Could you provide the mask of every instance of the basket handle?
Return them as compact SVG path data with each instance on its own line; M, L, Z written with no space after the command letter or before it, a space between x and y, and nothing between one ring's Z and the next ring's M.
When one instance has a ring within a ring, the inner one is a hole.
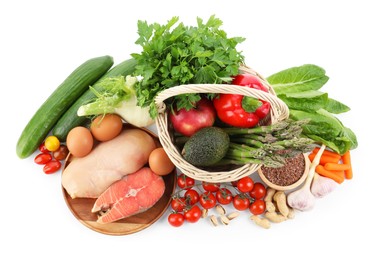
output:
M166 108L164 101L169 98L175 96L182 94L201 93L211 93L234 94L238 94L248 96L266 101L270 103L271 107L271 114L272 122L280 121L286 119L289 115L289 111L287 105L275 95L271 92L272 93L265 92L257 89L235 85L225 84L189 84L185 85L181 85L169 88L162 91L156 96L155 101L157 108L159 113L164 113Z

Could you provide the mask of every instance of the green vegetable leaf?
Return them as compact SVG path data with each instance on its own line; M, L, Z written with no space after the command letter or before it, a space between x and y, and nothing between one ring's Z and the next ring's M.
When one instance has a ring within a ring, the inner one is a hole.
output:
M315 65L307 64L299 67L295 67L281 71L268 77L267 80L273 87L277 95L282 94L290 93L294 93L311 90L318 90L327 82L329 78L325 74L325 70Z
M297 93L290 93L277 95L281 100L285 102L289 109L300 110L310 112L314 112L322 108L326 107L328 100L328 94L326 93L315 90L306 91Z
M328 99L326 104L324 107L327 111L334 114L338 114L346 112L347 112L351 109L348 106L336 100L329 98Z
M182 23L178 24L179 18L175 16L165 24L151 24L141 21L138 22L138 31L139 37L136 43L142 47L142 52L131 54L137 63L136 70L136 74L142 77L141 81L137 83L135 87L137 95L138 105L143 106L151 105L151 115L156 117L157 113L154 107L154 99L157 94L163 90L177 85L184 84L223 83L232 81L232 76L239 74L239 66L244 63L244 57L235 47L245 39L241 37L228 38L226 32L219 28L223 25L222 21L213 15L205 23L201 18L197 18L197 26L186 26ZM194 101L200 99L200 94L189 94L176 96L165 101L170 106L174 105L179 109L184 108L188 109L194 106Z

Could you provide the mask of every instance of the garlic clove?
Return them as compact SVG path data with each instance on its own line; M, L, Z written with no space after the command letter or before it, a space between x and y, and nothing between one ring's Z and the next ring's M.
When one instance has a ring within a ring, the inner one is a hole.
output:
M326 177L324 177L316 173L315 174L313 181L311 185L311 192L315 198L321 198L327 195L333 191L338 185L338 183L331 179Z

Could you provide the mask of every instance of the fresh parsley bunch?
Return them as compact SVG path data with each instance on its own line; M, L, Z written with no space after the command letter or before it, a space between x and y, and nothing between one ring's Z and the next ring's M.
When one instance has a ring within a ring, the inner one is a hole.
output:
M238 44L244 41L244 38L238 37L228 38L226 32L220 29L222 21L212 15L205 24L201 18L197 18L197 27L191 26L186 26L182 23L177 24L179 20L179 17L174 17L168 21L164 26L157 23L149 24L145 21L138 21L138 31L139 37L136 42L144 50L139 54L135 53L131 56L137 61L136 74L142 76L142 80L135 86L137 96L138 104L142 107L150 106L150 113L153 119L157 116L157 110L154 101L155 96L161 91L168 88L182 84L227 83L231 81L233 76L239 74L239 66L244 62L244 56L235 48ZM182 94L174 97L166 101L168 106L175 105L177 109L191 109L197 101L201 98L200 94Z

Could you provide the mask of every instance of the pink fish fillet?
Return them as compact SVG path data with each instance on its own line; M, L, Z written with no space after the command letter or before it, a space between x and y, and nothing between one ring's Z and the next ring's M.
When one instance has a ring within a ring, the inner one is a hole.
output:
M165 184L162 177L157 175L149 167L144 167L134 173L126 175L120 180L114 183L98 197L93 207L92 212L96 212L100 211L104 212L97 220L98 223L110 223L145 211L152 207L162 196L165 190Z

